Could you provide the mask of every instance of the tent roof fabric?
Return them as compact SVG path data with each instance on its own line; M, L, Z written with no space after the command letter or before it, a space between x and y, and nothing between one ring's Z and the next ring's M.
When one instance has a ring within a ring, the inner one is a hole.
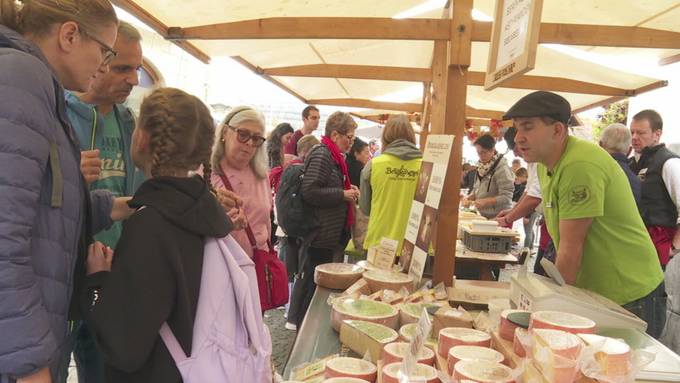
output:
M260 40L195 40L189 41L211 57L238 56L258 69L311 64L340 64L429 68L432 62L434 41L373 40L323 40L264 39ZM351 1L322 0L306 1L284 0L233 1L207 0L182 1L178 0L135 0L136 4L168 27L187 27L273 17L391 17L421 4L425 0L393 0ZM589 0L565 1L544 0L542 22L636 26L680 32L680 0ZM270 76L275 80L306 100L316 100L346 98L399 102L422 103L422 84L417 82L278 76ZM528 75L546 76L572 79L630 90L664 85L657 79L614 69L572 56L547 45L540 45L537 54L536 66ZM473 108L505 111L519 98L532 90L500 88L487 92L480 86L468 86L467 104ZM678 54L680 50L598 47L584 47L588 52L612 58L633 54L649 60L662 58ZM569 101L575 110L608 100L611 96L574 93L560 93ZM485 72L490 43L474 42L472 46L472 61L469 71ZM495 2L491 0L475 0L474 8L488 15L493 15ZM438 9L413 17L440 18L444 10ZM383 111L357 111L364 115L381 113ZM113 0L117 4L131 4L130 0Z

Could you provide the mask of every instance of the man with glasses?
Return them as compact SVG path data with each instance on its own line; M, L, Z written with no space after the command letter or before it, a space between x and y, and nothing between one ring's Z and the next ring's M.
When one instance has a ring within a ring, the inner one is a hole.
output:
M138 71L142 65L141 35L131 24L120 22L117 39L113 48L108 47L90 34L85 34L101 45L105 61L109 63L109 71L93 80L90 90L81 94L67 93L68 114L81 145L81 170L87 182L92 190L101 189L109 190L116 197L133 195L137 188L144 180L144 174L135 167L130 157L131 139L135 124L133 113L123 104L138 83ZM103 362L95 344L94 338L83 322L77 321L72 325L73 352L77 367L79 383L96 383L103 382ZM122 231L122 222L116 222L110 229L100 232L95 239L114 249ZM65 363L70 362L70 355L65 355Z
M284 148L284 153L290 157L298 156L297 147L297 143L302 137L313 133L318 127L320 116L318 108L314 106L308 106L303 109L302 115L303 121L303 127L295 132Z

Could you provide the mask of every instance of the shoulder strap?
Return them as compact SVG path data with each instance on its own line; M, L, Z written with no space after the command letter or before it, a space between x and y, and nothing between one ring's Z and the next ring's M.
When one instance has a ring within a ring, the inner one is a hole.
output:
M159 330L159 334L161 337L173 359L177 365L186 360L187 358L185 353L174 334L172 332L167 323L168 322L164 322Z
M256 249L257 246L254 234L251 228L249 223L248 223L245 229L247 235L253 249ZM226 188L230 191L235 192L232 186L224 172L220 166L220 173L219 175L222 181Z

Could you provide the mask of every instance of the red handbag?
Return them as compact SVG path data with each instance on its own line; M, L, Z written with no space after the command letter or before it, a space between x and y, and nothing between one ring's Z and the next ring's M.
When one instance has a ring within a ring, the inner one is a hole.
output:
M267 240L268 250L264 250L257 248L256 240L249 223L245 230L253 250L253 261L255 265L260 300L261 310L264 311L282 306L288 303L289 296L288 279L288 273L285 264L278 257L276 250L272 248L270 240ZM228 179L224 174L219 174L226 188L233 192L234 191Z

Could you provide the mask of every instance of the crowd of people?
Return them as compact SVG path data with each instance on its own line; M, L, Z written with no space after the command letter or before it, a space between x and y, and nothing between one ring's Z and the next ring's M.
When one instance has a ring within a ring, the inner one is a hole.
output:
M314 269L319 264L341 261L351 237L360 252L375 246L385 237L397 240L399 255L423 157L407 115L392 115L386 123L379 140L363 141L356 137L357 124L347 112L332 112L319 133L320 112L312 105L302 110L302 128L295 130L290 123L281 123L268 134L263 114L249 106L235 106L221 122L214 121L206 105L180 89L158 88L145 99L136 119L124 103L138 82L137 70L142 66L141 34L130 25L119 21L109 0L24 1L0 0L0 129L5 132L0 153L5 160L0 181L2 237L0 241L0 383L66 382L72 354L80 382L180 382L185 377L178 367L178 355L190 356L195 349L197 312L204 313L202 288L210 271L202 267L208 253L231 252L224 264L235 293L220 313L226 313L231 332L226 351L231 355L249 355L246 362L231 360L220 367L237 375L246 373L255 380L271 380L271 343L261 315L256 281L251 276L259 272L256 254L277 252L287 267L290 293L286 328L295 329L302 323L315 290ZM505 115L514 122L505 137L509 147L528 164L509 163L488 134L474 141L480 164L466 167L461 185L469 190L464 203L506 227L521 218L530 233L538 216L543 215L546 258L552 259L568 283L603 294L647 321L649 333L658 338L665 324L665 294L663 270L680 244L679 220L680 158L661 145L662 119L649 109L634 115L630 128L614 124L603 131L599 147L569 135L570 105L561 96L539 91L520 99ZM290 235L276 223L287 214L273 203L287 174L298 171L300 201L316 225L302 235ZM228 238L234 242L208 250L206 238ZM526 247L533 245L533 237L527 236Z

